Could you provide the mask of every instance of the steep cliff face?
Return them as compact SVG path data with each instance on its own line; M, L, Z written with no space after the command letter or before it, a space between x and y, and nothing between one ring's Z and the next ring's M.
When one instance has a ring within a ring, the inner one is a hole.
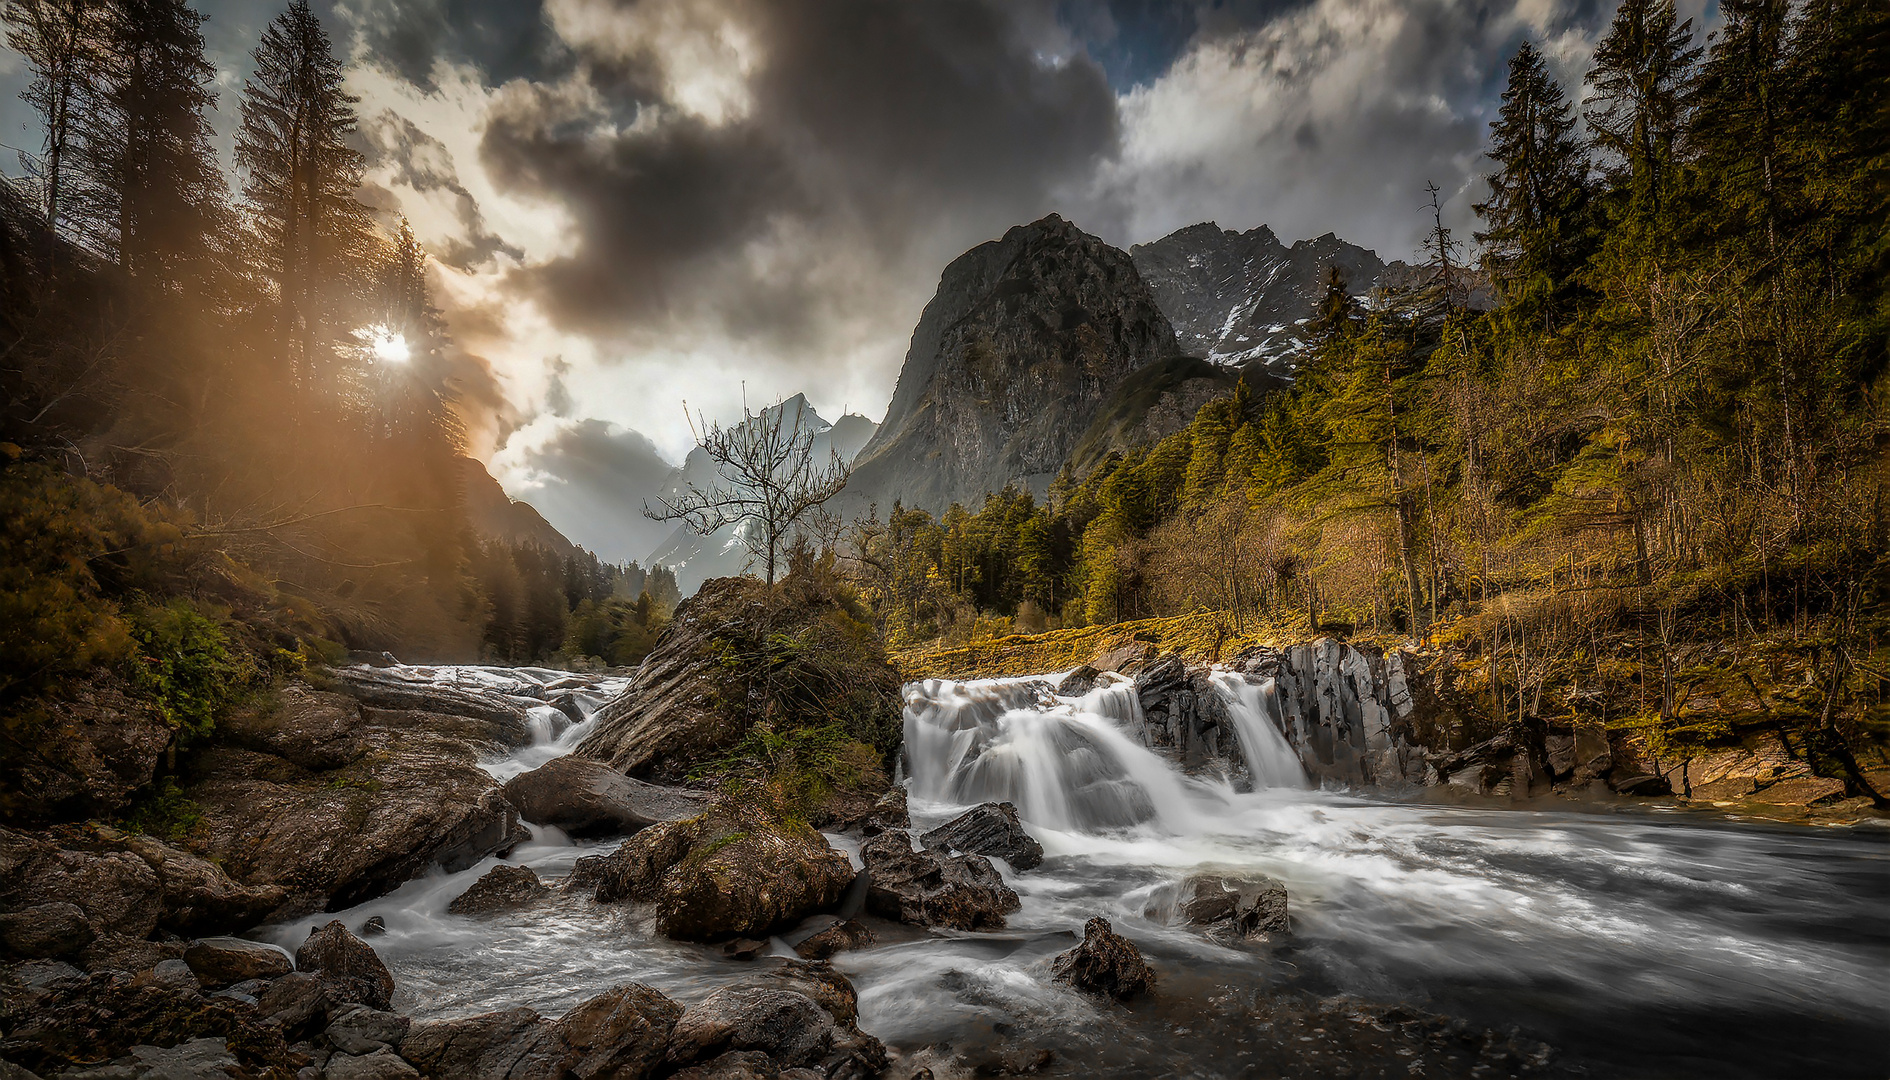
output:
M939 513L954 500L972 503L1014 481L1042 491L1124 378L1143 367L1179 355L1173 329L1127 255L1053 214L964 254L946 268L938 291L921 316L886 418L857 461L846 499L851 509L875 500L885 508L895 499Z
M1373 252L1348 243L1331 234L1286 246L1264 225L1240 234L1208 222L1183 228L1159 240L1130 248L1133 261L1176 331L1183 353L1225 365L1286 371L1303 335L1299 323L1313 315L1323 291L1328 268L1336 265L1345 272L1350 292L1364 294L1380 283L1388 266Z

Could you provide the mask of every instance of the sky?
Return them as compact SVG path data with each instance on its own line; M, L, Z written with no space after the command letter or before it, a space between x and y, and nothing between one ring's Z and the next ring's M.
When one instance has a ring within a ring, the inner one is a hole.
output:
M574 540L610 559L642 558L669 531L634 512L691 444L690 415L722 418L802 392L829 421L846 411L882 416L919 315L952 257L1052 211L1118 246L1146 242L1201 220L1243 230L1265 223L1287 242L1331 232L1389 258L1411 258L1425 223L1426 182L1442 188L1447 221L1467 240L1508 55L1532 38L1573 93L1615 0L315 0L358 98L371 204L404 213L435 260L434 290L455 341L477 454L512 494L531 501ZM220 93L219 132L226 157L254 41L282 3L198 0ZM39 144L18 56L0 53L0 144L32 150ZM1709 0L1686 0L1682 13L1706 20Z

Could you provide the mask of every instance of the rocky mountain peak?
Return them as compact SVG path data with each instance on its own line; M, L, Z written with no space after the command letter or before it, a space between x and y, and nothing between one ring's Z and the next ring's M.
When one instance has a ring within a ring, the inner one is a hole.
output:
M856 463L847 501L855 508L902 499L906 505L941 511L954 500L976 504L984 493L1018 481L1041 491L1062 464L1103 403L1129 373L1178 353L1174 331L1128 255L1053 214L964 253L947 267L917 326L887 417Z
M1239 233L1206 221L1176 231L1161 239L1131 248L1132 259L1175 328L1183 352L1220 364L1245 368L1261 366L1281 375L1290 371L1293 356L1302 343L1297 324L1312 315L1323 290L1328 267L1337 266L1346 273L1351 291L1362 295L1379 283L1387 265L1373 252L1345 242L1332 233L1286 246L1264 225Z

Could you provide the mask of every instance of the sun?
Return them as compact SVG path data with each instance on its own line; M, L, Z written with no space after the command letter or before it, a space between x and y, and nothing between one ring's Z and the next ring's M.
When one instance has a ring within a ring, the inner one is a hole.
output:
M403 334L384 326L370 326L358 332L366 341L369 353L377 363L404 364L411 360L411 349Z

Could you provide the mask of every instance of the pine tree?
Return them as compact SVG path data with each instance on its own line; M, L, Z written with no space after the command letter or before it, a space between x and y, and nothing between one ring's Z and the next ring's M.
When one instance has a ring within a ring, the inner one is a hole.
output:
M337 332L336 317L343 301L359 288L372 230L368 210L354 196L363 176L364 160L346 141L358 124L353 97L342 90L342 73L327 36L305 0L293 0L289 8L268 26L254 54L256 70L245 86L235 160L247 172L244 190L279 306L277 336L291 377L308 389L324 374L324 351Z
M1486 177L1491 197L1474 207L1488 227L1475 237L1484 247L1484 265L1510 298L1538 283L1551 292L1562 287L1580 263L1576 216L1586 193L1589 166L1585 150L1574 135L1575 117L1563 91L1532 44L1525 40L1509 63L1508 83L1498 119L1492 122L1489 156L1498 168Z
M1629 188L1630 204L1650 220L1659 219L1668 200L1691 109L1695 66L1702 52L1693 42L1691 19L1680 21L1671 0L1623 0L1607 33L1596 48L1594 65L1585 79L1592 91L1586 117L1595 145L1616 161L1615 180Z
M215 68L204 59L203 17L183 0L113 0L108 35L109 59L101 97L112 121L90 136L81 153L107 193L99 209L110 252L126 271L167 292L203 279L207 256L224 214L224 182L212 148L206 113L215 107Z
M105 56L104 39L107 12L103 0L7 0L4 16L10 27L6 42L26 59L35 76L21 97L42 117L44 151L37 168L42 187L43 211L54 236L62 232L77 189L82 191L83 175L75 175L74 152L97 122L98 96L96 90Z

